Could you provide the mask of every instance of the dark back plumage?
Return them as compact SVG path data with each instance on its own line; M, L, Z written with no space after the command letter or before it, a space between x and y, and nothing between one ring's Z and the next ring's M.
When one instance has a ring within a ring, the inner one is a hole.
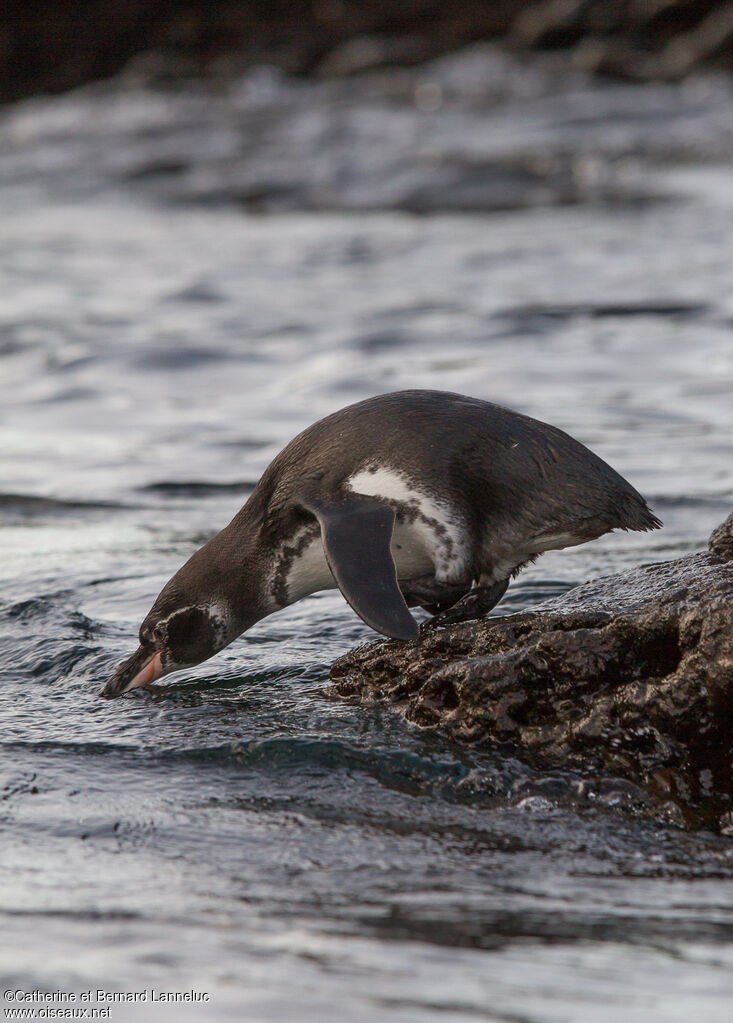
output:
M480 535L487 520L495 527L505 521L524 524L528 531L569 532L590 538L614 529L641 530L658 529L660 522L640 495L623 477L577 440L555 427L486 401L448 392L409 390L380 395L352 405L322 419L298 435L271 463L257 489L275 529L278 508L285 510L307 485L334 493L354 473L373 464L390 466L438 497L448 494Z

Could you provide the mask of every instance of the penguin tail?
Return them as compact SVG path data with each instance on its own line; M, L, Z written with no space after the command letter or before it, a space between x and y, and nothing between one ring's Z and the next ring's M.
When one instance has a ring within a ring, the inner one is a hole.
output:
M661 528L663 524L661 519L651 510L645 500L639 495L635 495L635 499L628 504L623 517L621 528L631 531L649 531Z

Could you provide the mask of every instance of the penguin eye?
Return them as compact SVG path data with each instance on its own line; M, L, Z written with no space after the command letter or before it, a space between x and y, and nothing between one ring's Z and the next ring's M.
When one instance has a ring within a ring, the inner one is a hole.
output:
M161 643L163 639L163 633L161 629L157 626L152 629L152 635L153 639Z

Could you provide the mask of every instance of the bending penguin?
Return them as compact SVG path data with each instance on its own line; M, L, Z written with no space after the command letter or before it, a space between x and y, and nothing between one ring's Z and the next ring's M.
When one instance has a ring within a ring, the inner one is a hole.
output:
M139 650L118 668L101 693L111 698L208 659L264 617L316 591L338 587L355 612L376 631L402 641L417 638L418 627L407 607L420 606L437 616L436 625L484 616L502 597L512 576L543 552L581 544L617 528L645 531L662 525L638 492L606 463L563 431L492 403L453 393L413 390L384 394L352 405L315 423L291 441L269 466L244 506L226 527L195 553L163 588L139 629Z

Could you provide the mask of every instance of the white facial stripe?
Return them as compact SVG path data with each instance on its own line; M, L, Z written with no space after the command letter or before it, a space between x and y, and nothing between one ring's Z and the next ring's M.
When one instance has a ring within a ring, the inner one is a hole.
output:
M179 608L169 614L166 618L158 620L157 625L166 626L174 618L182 612L193 610L204 611L208 616L211 623L215 646L215 651L221 650L229 644L231 631L231 614L228 606L221 602L214 601L206 605L190 605ZM167 668L166 673L176 669Z
M213 601L204 608L208 613L212 628L217 650L223 649L231 640L231 614L228 606L222 603Z
M346 486L356 493L388 500L403 517L403 521L396 524L392 548L400 578L409 578L415 571L415 566L425 566L426 562L432 564L437 582L457 582L465 577L468 567L468 550L465 527L458 512L446 503L417 488L400 473L388 466L361 470L346 481Z

